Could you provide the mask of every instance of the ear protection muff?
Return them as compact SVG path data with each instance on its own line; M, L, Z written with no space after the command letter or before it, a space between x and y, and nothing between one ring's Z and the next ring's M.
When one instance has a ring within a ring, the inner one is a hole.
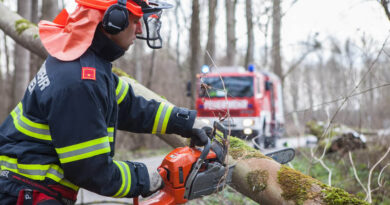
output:
M111 34L116 34L122 31L128 27L129 23L129 15L128 11L126 7L127 0L118 0L116 4L111 5L106 11L103 18L102 25L105 31Z

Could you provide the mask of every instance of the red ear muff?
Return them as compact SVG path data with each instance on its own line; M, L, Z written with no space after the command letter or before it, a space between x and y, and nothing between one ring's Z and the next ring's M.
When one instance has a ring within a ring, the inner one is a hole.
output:
M106 11L103 18L102 25L105 31L111 34L116 34L122 31L128 27L129 23L129 15L128 11L126 7L126 0L125 1L121 0L123 1L118 0L118 3L110 6Z

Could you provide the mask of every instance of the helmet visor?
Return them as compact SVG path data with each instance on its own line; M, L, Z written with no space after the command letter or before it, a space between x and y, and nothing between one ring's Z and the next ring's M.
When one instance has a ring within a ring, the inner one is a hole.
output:
M144 13L141 23L142 25L142 33L135 36L139 39L146 40L148 46L153 49L158 49L162 47L162 39L160 33L160 31L162 23L160 19L162 13L162 9L167 9L172 8L172 5L167 3L160 2L158 3L149 1L149 4L146 6L142 6L142 9Z

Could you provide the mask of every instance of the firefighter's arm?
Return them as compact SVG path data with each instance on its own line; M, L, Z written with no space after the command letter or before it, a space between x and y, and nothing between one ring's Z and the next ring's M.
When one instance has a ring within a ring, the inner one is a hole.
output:
M107 105L107 97L96 84L93 80L89 82L77 84L57 92L57 95L53 97L50 103L48 117L53 143L66 179L79 186L102 195L116 197L130 197L137 196L148 191L149 187L149 178L146 166L140 163L113 160L110 155L113 138L108 133L108 128L105 121L105 116Z
M119 106L118 121L118 128L121 130L126 130L132 132L142 133L165 134L175 133L184 136L189 136L193 127L196 116L196 111L178 107L163 102L161 103L154 100L147 100L141 96L136 96L132 88L128 83L114 75L117 82L116 94L117 102Z

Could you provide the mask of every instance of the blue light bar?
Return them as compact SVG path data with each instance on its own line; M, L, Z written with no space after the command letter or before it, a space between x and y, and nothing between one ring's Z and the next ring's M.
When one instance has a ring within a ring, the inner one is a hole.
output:
M249 64L248 67L248 71L250 72L254 72L255 70L255 65L253 64Z

